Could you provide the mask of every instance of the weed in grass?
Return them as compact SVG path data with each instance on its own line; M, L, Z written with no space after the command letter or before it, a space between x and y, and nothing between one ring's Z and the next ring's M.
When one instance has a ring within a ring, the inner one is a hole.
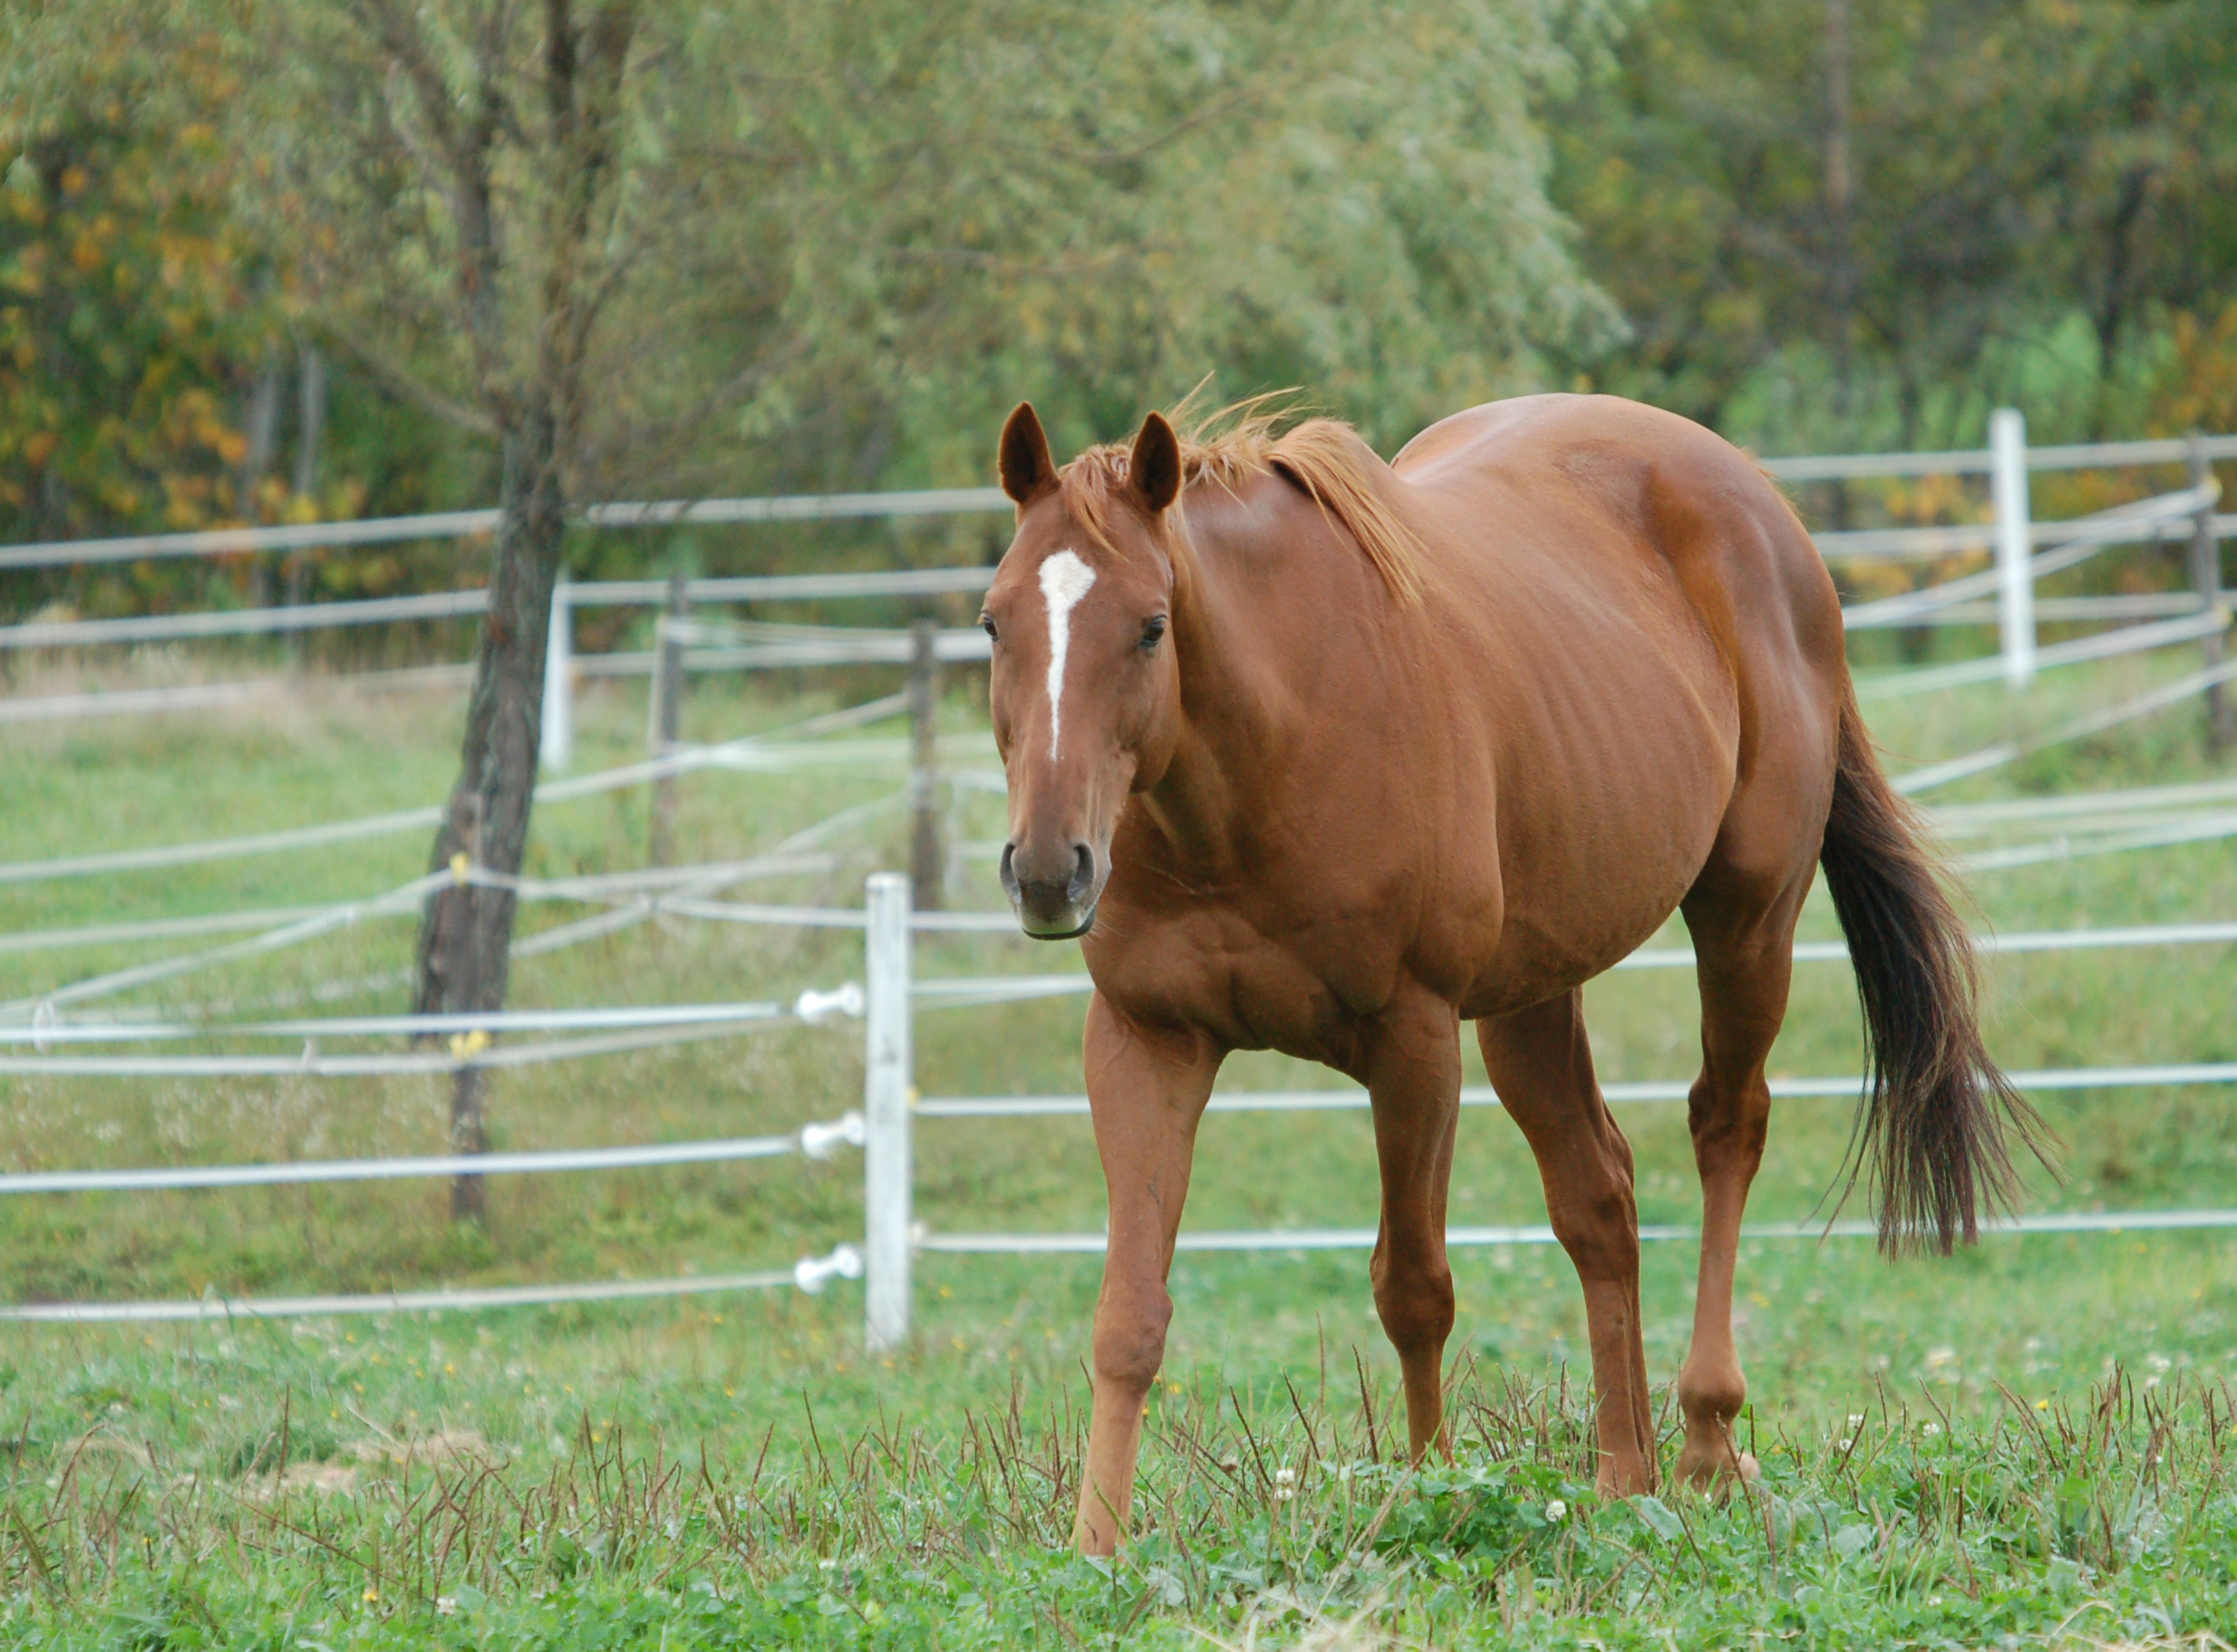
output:
M1681 1493L1604 1504L1591 1491L1591 1422L1581 1394L1469 1368L1456 1380L1455 1456L1415 1470L1390 1458L1373 1416L1395 1394L1309 1401L1291 1384L1250 1401L1233 1390L1185 1391L1155 1409L1135 1543L1112 1562L1085 1562L1064 1551L1084 1410L1065 1400L1035 1415L1019 1390L945 1426L886 1420L838 1435L803 1412L788 1438L721 1457L578 1413L565 1447L540 1462L466 1436L374 1437L348 1475L251 1459L199 1473L96 1430L44 1452L0 1492L0 1623L18 1644L331 1645L748 1646L1191 1644L1198 1631L1262 1645L1344 1633L1416 1644L1544 1646L2053 1644L2084 1617L2089 1640L2218 1630L2237 1609L2237 1507L2226 1469L2233 1399L2228 1388L2180 1382L2153 1391L2118 1372L2077 1404L2009 1401L1984 1421L1876 1398L1834 1435L1782 1429L1755 1441L1763 1476L1722 1504Z

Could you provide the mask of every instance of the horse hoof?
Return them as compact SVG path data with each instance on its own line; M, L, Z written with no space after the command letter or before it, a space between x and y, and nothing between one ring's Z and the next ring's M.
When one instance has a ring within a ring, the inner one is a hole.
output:
M1652 1493L1657 1489L1654 1475L1644 1460L1618 1463L1604 1459L1596 1476L1596 1492L1602 1499L1611 1501Z
M1680 1456L1676 1478L1685 1486L1718 1497L1728 1496L1737 1483L1755 1482L1760 1475L1759 1463L1751 1454L1726 1449L1699 1452L1690 1447Z

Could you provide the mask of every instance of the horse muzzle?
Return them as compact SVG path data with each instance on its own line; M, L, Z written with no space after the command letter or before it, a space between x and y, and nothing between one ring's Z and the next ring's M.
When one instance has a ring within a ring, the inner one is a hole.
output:
M1060 940L1079 937L1091 929L1103 880L1095 850L1086 843L1071 843L1069 856L1054 855L1028 845L1022 853L1015 839L1004 845L1000 865L1000 880L1026 935L1036 939Z

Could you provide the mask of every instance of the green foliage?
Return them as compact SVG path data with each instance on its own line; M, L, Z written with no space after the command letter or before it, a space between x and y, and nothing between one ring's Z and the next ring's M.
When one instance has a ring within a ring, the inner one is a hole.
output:
M2226 7L2211 0L2136 5L2133 0L1903 0L1894 5L1656 2L1616 49L1616 68L1551 120L1560 158L1555 196L1584 231L1583 265L1612 291L1635 331L1632 345L1587 363L1604 386L1677 408L1738 438L1789 452L1978 443L1986 409L2009 400L2028 410L2040 440L2116 434L2145 422L2174 313L2220 314L2237 265L2237 84Z
M185 52L171 65L184 106L178 120L150 123L145 63L111 50L86 63L67 93L36 113L18 106L0 128L0 529L15 538L63 537L126 527L190 529L230 517L234 474L247 449L234 406L242 364L268 345L278 315L268 297L269 268L230 211L231 161L212 119L236 90L226 63L208 53Z

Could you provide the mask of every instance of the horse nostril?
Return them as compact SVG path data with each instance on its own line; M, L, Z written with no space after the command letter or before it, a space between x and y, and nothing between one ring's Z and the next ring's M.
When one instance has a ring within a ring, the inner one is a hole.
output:
M1068 893L1075 903L1083 902L1093 888L1095 867L1093 851L1084 843L1075 845L1075 868Z
M1007 895L1014 901L1018 897L1019 886L1013 865L1015 842L1005 843L999 862L999 880Z

